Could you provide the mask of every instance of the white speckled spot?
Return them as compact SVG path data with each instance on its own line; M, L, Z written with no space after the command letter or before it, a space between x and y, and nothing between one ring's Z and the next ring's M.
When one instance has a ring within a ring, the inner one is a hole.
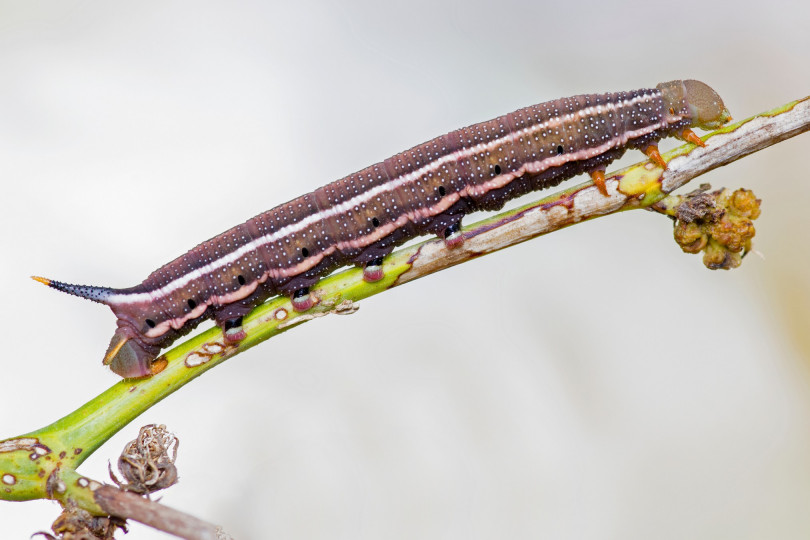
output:
M77 480L77 485L80 487L84 488L88 487L89 483L89 480L83 477Z
M274 313L274 317L278 320L285 320L288 316L288 311L282 308L280 309L279 309Z
M16 483L16 478L14 475L10 474L4 474L2 477L2 482L7 485L15 485Z
M220 353L224 351L224 345L217 343L208 343L203 345L203 350L207 353L212 354L216 354Z
M187 356L184 363L188 367L196 367L204 364L210 361L210 357L196 353L192 353Z

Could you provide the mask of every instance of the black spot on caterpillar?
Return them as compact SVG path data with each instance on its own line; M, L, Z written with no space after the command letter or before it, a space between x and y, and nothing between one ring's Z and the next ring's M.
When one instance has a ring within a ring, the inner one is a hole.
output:
M274 208L203 243L149 275L140 285L122 289L68 284L43 278L34 278L61 291L108 305L117 317L117 327L103 361L125 379L151 375L151 364L159 352L207 318L214 318L229 340L244 339L244 331L240 331L242 316L276 293L291 296L295 310L305 310L312 306L308 289L321 277L346 264L364 265L364 279L371 282L382 278L382 258L408 239L427 234L439 235L450 247L464 241L460 233L461 218L470 211L499 209L509 200L531 191L550 187L586 171L605 194L603 168L631 148L642 149L656 162L656 141L668 136L688 137L691 127L714 129L731 119L717 93L699 80L679 80L659 84L655 88L613 93L580 95L530 106L494 119L450 132Z

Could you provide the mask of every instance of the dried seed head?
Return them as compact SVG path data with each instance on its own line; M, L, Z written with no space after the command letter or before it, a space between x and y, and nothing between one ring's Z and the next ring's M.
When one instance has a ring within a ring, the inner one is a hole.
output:
M110 466L110 478L122 489L144 495L167 488L176 483L178 479L178 474L174 463L176 459L179 440L162 425L158 426L151 424L141 428L137 439L127 444L118 461L118 470L123 477L120 481L113 473Z
M116 531L120 529L127 533L126 521L116 517L94 516L69 501L63 511L54 522L51 528L55 535L45 532L39 532L31 537L40 535L49 540L114 540Z

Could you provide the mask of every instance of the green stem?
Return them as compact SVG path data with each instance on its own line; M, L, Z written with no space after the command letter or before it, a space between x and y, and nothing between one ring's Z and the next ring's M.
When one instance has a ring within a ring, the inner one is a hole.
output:
M100 512L75 468L114 434L153 405L228 358L296 325L330 313L351 313L357 301L428 274L581 221L629 209L647 207L661 200L671 191L698 175L810 128L810 98L806 98L714 132L703 139L709 141L706 149L685 145L663 156L671 163L666 172L645 162L612 174L606 179L611 196L603 197L589 181L535 202L486 219L464 229L465 242L461 247L447 248L442 241L433 239L400 250L387 257L384 265L385 277L377 283L364 283L361 269L351 268L322 280L313 292L320 302L305 313L293 312L288 298L276 298L255 309L243 322L248 337L237 345L226 344L219 328L212 328L164 353L166 368L151 378L121 381L68 415L45 427L25 435L0 441L0 497L7 500L25 500L45 498L70 498L89 511Z

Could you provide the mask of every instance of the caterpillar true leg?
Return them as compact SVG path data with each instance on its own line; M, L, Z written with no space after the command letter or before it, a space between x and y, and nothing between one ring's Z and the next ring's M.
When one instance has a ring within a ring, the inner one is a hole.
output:
M663 169L667 170L667 163L662 157L658 149L657 144L650 144L644 149L644 153L647 155L650 160Z
M705 147L706 145L698 135L688 127L679 133L679 138L685 141L696 145L701 147Z
M589 173L591 177L593 182L599 190L602 195L608 196L607 189L605 183L605 168L603 167Z

